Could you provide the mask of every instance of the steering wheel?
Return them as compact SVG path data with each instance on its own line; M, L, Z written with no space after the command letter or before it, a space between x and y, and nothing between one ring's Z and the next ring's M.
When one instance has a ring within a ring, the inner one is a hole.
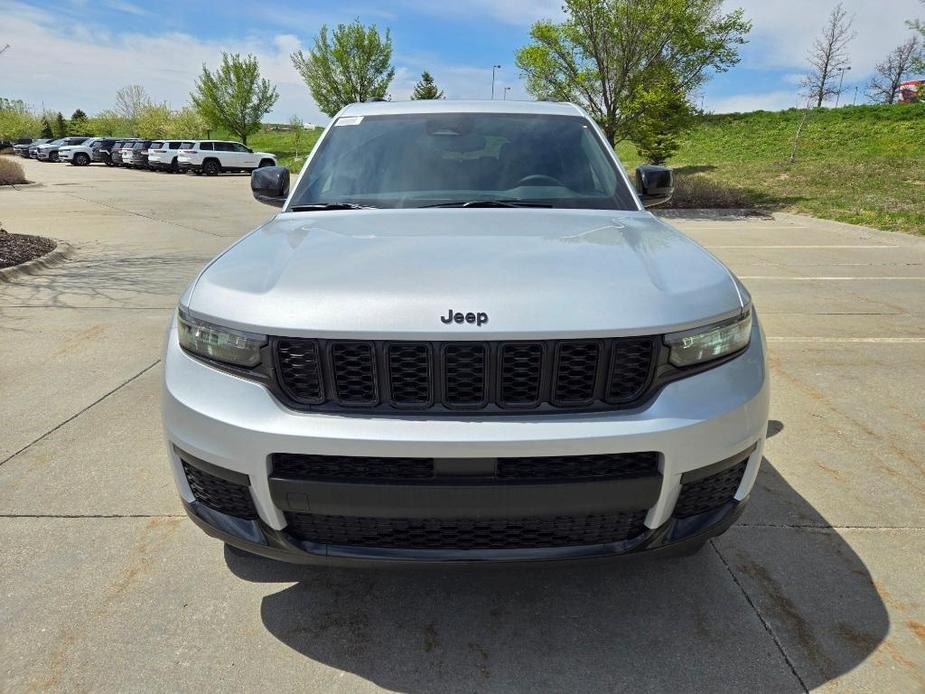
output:
M532 174L524 177L517 182L515 187L524 186L539 186L550 185L564 187L564 184L559 180L551 176L540 174Z

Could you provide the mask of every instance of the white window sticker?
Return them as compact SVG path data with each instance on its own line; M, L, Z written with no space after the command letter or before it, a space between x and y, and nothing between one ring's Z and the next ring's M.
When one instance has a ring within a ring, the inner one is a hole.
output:
M337 120L334 127L343 126L352 126L359 125L362 121L364 117L362 116L354 116L350 117L342 117Z

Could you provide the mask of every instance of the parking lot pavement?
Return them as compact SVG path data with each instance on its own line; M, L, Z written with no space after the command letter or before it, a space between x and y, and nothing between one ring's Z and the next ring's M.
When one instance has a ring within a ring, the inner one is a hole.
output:
M925 689L925 279L925 240L788 215L745 218L688 213L670 220L727 262L748 285L768 335L774 392L766 456L750 506L738 525L693 558L536 570L352 571L279 565L231 552L203 535L183 516L164 460L158 413L160 344L177 296L206 259L269 216L270 210L250 199L246 177L205 178L26 162L27 175L43 186L0 191L0 217L8 230L69 240L77 251L66 264L0 286L0 630L0 690L67 689L106 691L215 689L471 691L475 690L796 691L821 688L854 691L919 691Z

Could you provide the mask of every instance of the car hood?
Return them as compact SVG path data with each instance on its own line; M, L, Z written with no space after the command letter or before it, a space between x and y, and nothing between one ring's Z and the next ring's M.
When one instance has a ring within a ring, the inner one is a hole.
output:
M355 338L395 337L425 339L526 336L552 338L659 333L692 327L739 313L743 302L731 273L701 246L647 212L531 209L474 209L470 208L283 213L241 240L207 266L181 301L194 316L244 330L280 335ZM487 314L484 324L445 322L450 312Z

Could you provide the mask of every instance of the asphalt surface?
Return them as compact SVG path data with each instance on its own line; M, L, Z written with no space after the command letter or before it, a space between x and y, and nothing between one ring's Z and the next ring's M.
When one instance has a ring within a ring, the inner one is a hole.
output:
M746 218L689 214L671 220L729 264L749 286L769 337L773 382L771 436L750 507L740 523L693 558L538 570L349 570L287 566L233 554L195 528L182 513L166 464L157 409L163 335L178 295L206 260L273 213L250 198L246 176L208 178L25 162L26 173L41 186L0 190L0 219L9 231L64 238L77 249L66 263L0 286L0 690L157 691L364 691L379 688L408 691L801 691L815 688L875 692L925 689L925 240L793 216Z

